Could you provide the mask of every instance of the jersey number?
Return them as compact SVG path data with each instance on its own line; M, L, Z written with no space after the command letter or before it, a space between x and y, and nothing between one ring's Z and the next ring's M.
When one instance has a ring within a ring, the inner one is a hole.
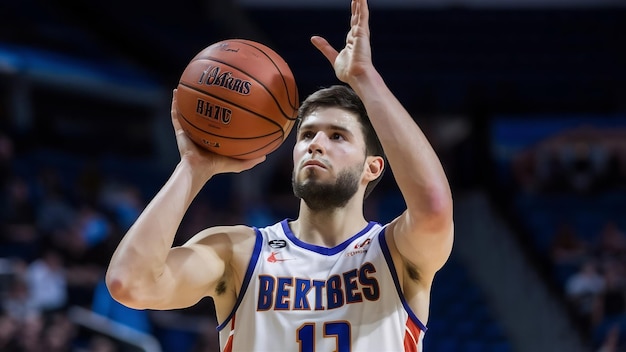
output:
M327 322L323 323L323 334L325 338L334 337L336 342L336 348L334 352L351 352L351 332L349 323L345 321L334 321L332 322ZM315 337L316 323L305 323L297 330L296 334L297 334L296 338L299 344L299 352L315 352Z

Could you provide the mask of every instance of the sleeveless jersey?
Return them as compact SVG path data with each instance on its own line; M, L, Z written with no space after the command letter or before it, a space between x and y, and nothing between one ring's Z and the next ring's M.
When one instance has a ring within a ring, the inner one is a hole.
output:
M422 342L426 328L413 313L403 296L389 250L384 238L386 228L372 221L361 231L338 246L330 248L304 243L291 232L287 219L271 226L255 230L257 234L256 244L236 303L230 316L218 326L221 351L270 352L284 351L317 352L349 352L422 351Z

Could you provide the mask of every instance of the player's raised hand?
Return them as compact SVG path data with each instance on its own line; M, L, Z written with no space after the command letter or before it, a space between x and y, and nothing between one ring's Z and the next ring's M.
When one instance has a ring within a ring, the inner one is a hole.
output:
M339 80L349 84L352 79L359 76L372 66L370 41L369 18L369 12L367 0L352 0L351 7L352 12L349 31L346 38L346 46L339 52L330 45L326 39L318 36L313 36L311 39L312 44L326 57L333 66L336 75Z
M197 171L203 171L208 177L215 174L232 172L237 173L247 170L264 161L267 157L263 156L258 158L246 160L237 159L224 156L213 153L202 148L193 142L186 134L178 120L178 113L176 101L176 88L173 93L171 108L171 118L181 159L185 159L191 163Z

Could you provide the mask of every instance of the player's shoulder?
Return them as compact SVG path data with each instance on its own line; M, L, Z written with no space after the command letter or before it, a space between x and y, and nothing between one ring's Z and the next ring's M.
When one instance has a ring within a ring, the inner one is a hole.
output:
M295 237L291 229L290 222L294 220L286 218L279 221L269 225L259 228L254 228L262 238L269 241L276 240L285 240L290 237Z
M229 228L230 233L237 234L235 235L251 236L255 235L255 228L252 226L240 224L238 225L225 226Z
M231 243L235 243L244 240L254 238L256 234L253 227L245 225L228 225L224 226L216 226L207 228L194 235L188 242L188 244L198 243L199 244L208 244L215 241L226 241Z
M272 224L267 225L263 227L255 228L256 229L262 232L278 232L282 231L283 233L286 229L290 228L289 227L288 223L289 219L284 219L282 220Z

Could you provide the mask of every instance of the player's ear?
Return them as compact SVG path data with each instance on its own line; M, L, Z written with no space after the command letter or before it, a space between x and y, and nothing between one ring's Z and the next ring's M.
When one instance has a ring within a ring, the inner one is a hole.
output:
M365 169L365 178L368 182L372 181L376 179L381 175L383 171L385 166L383 157L379 156L369 156L366 158Z

